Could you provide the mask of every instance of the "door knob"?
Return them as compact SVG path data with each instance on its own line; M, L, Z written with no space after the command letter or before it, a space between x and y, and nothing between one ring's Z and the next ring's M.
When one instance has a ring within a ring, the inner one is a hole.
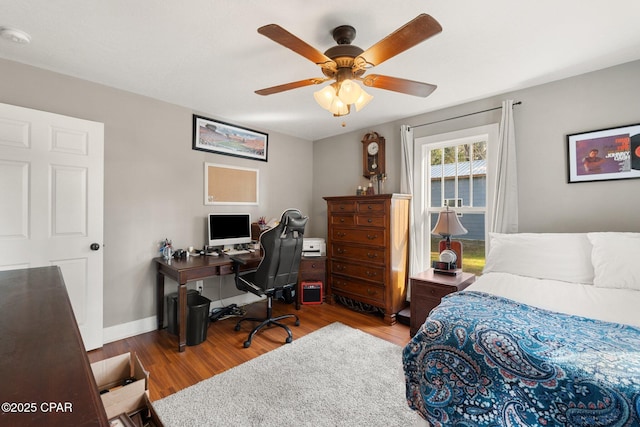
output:
M90 245L90 249L94 251L96 251L100 249L100 245L97 243L93 243Z

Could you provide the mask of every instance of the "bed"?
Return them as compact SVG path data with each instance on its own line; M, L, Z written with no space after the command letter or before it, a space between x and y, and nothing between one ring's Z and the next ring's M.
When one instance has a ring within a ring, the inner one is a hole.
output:
M490 234L489 250L483 274L464 291L449 295L431 313L414 337L403 349L407 404L432 426L640 426L640 233L613 233L550 233Z

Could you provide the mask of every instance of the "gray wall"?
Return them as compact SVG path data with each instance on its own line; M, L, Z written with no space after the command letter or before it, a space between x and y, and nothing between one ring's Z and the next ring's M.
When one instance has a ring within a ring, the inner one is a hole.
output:
M384 186L385 192L398 192L400 185L400 124L417 125L499 106L502 100L509 98L523 102L515 111L519 181L520 232L612 230L640 231L637 214L640 210L640 180L567 184L566 134L640 122L640 61L556 82L485 99L313 142L269 132L269 163L259 162L191 150L191 110L107 87L0 59L0 102L53 112L105 123L105 169L104 326L108 327L155 316L155 271L150 259L156 255L158 241L166 237L172 238L177 247L202 244L204 239L204 217L212 208L203 204L203 163L207 161L260 169L261 207L249 209L253 215L278 216L286 207L297 207L310 214L309 235L322 237L326 236L326 204L321 197L354 194L356 187L368 183L361 175L361 139L368 131L375 131L386 138L386 160L388 179ZM499 122L500 110L414 129L417 137ZM224 286L217 282L205 284L205 294L216 299L218 289L235 294L228 277ZM292 172L300 179L288 179ZM195 112L214 117L206 112Z
M385 187L386 192L398 192L400 187L400 124L415 126L500 106L503 99L512 99L523 102L514 108L515 130L517 145L520 232L640 231L638 216L640 209L640 179L567 184L567 134L636 123L640 123L640 60L630 63L547 84L525 89L350 133L314 142L313 228L320 237L326 235L326 206L321 197L354 194L356 186L364 184L361 174L361 139L368 131L375 131L386 138L387 170L389 178ZM502 111L498 110L431 125L413 128L416 137L432 135L499 122Z
M313 176L312 142L259 129L269 133L268 163L191 150L193 112L189 109L66 76L0 59L0 102L101 122L105 123L104 276L104 326L108 327L155 316L155 268L150 259L158 255L158 242L166 237L172 239L175 247L202 246L205 240L205 215L212 211L248 211L254 216L277 217L288 207L296 207L307 213L312 209L311 184ZM260 169L260 207L233 206L225 207L204 206L203 162L212 162ZM213 280L205 282L205 295L217 298L219 288L231 295L238 293L231 278L226 276L224 286ZM168 284L165 291L174 291L175 287ZM195 112L213 118L205 112Z

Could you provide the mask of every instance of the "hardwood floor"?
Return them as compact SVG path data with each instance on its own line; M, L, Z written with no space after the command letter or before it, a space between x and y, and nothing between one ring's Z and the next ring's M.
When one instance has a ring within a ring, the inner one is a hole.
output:
M177 349L177 337L164 330L150 332L107 344L102 348L88 353L90 363L128 352L136 352L146 370L150 372L149 381L149 392L151 401L160 399L238 365L285 344L286 333L280 328L272 328L259 332L254 338L250 347L245 349L243 344L253 326L251 322L245 322L240 332L235 332L234 327L239 318L228 318L210 324L207 333L207 340L199 345L187 347L185 352L179 353ZM392 326L385 324L381 318L375 315L356 312L340 304L303 305L299 311L294 306L275 301L273 309L274 315L294 313L300 317L300 327L294 327L292 319L283 321L290 326L295 340L336 321L363 331L401 346L410 341L409 326L398 323ZM266 302L259 302L245 307L248 316L264 317L266 309Z

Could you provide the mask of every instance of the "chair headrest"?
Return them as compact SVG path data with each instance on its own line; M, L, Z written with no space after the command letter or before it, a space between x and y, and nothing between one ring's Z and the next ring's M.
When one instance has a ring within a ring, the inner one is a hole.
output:
M294 233L297 238L297 234L303 235L306 224L309 218L301 215L300 211L294 210L288 210L283 215L283 235Z

